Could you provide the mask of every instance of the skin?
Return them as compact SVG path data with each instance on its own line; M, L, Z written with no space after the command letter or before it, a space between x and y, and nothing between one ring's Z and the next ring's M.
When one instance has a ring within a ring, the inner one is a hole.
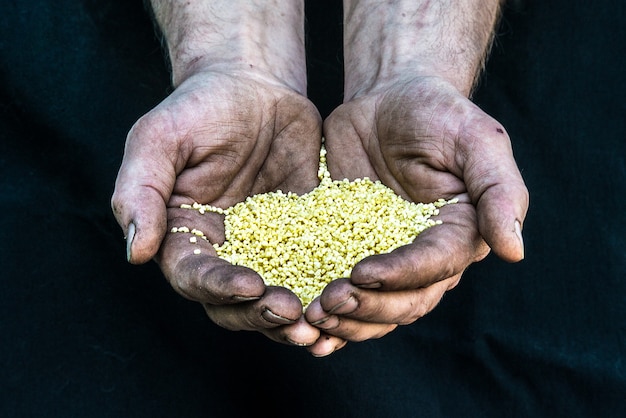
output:
M411 244L386 255L371 256L354 267L351 277L334 280L302 315L302 307L294 294L282 288L266 288L258 275L249 269L233 266L217 258L209 242L189 243L187 234L167 234L170 227L187 226L202 230L212 243L224 241L223 219L217 214L203 215L178 208L183 203L200 202L226 208L250 195L279 189L302 193L315 187L322 126L316 109L306 98L302 2L221 1L184 3L154 0L153 10L168 46L175 92L132 126L111 205L126 236L130 263L142 263L155 258L172 287L184 297L202 304L212 321L230 330L255 330L278 342L306 346L313 356L330 355L349 342L381 337L401 325L412 323L435 308L445 292L457 285L465 268L486 256L490 250L511 263L524 258L521 230L528 205L528 194L514 160L506 130L468 99L489 45L497 15L498 2L472 0L431 2L402 0L383 4L372 0L345 2L345 102L324 122L328 165L334 179L368 177L381 180L405 198L423 202L458 196L460 203L442 208L440 218L445 223L423 233Z
M383 5L373 0L346 1L344 5L345 27L344 43L346 75L344 104L335 110L324 123L328 164L332 177L353 179L366 176L380 180L405 198L418 202L429 202L441 198L459 198L459 203L442 208L440 218L444 223L420 234L413 243L388 254L369 257L356 265L350 277L333 281L307 309L306 319L322 330L322 338L308 349L314 354L323 355L347 342L378 338L403 325L412 323L435 308L445 293L459 283L462 274L469 265L484 258L491 249L504 260L514 262L521 260L524 254L521 230L528 206L528 193L513 157L509 138L503 126L472 103L468 98L489 46L498 11L498 1L398 1Z
M173 93L136 123L129 132L124 155L112 200L113 211L127 237L128 258L131 263L144 263L154 258L173 288L184 297L202 304L208 316L217 324L227 329L259 331L274 341L297 345L310 345L318 339L320 331L306 322L302 314L302 305L295 295L283 288L266 287L258 274L250 269L234 266L218 258L210 242L222 243L224 239L223 217L216 214L201 215L195 211L180 209L180 205L196 202L226 208L252 195L280 189L301 194L317 186L317 166L321 137L321 119L314 105L307 100L303 40L303 4L299 2L261 2L239 1L186 2L154 1L153 5L155 17L166 40L172 67ZM171 227L184 226L201 230L208 238L194 245L189 242L190 234L168 233ZM201 249L201 254L194 254L194 249Z

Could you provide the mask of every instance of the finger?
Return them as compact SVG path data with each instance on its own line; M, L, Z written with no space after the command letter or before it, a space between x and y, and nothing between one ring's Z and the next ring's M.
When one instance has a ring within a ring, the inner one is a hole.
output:
M339 292L329 298L330 301L334 296L337 300L330 302L337 304L329 310L331 313L324 312L320 315L320 319L314 321L313 324L325 333L341 340L356 342L379 338L387 334L392 331L397 327L397 323L390 323L380 322L376 320L372 321L364 321L360 319L356 319L351 316L355 312L359 311L358 290L348 296L345 295L339 296ZM317 315L311 315L307 316L307 321L313 321ZM335 312L349 311L350 315L335 314ZM323 351L320 346L319 351ZM324 346L328 349L331 347Z
M302 315L302 307L297 297L286 288L278 287L268 287L265 293L260 299L244 303L224 305L215 305L208 303L204 304L205 311L211 320L223 328L236 331L242 330L253 331L265 330L296 323ZM289 335L299 340L305 339L304 342L313 343L318 336L311 337L301 329L294 327L292 334L273 334L276 339L285 342ZM306 324L300 323L299 327L309 329L313 328Z
M147 262L156 254L166 230L166 210L164 201L159 193L155 192L152 188L139 185L135 186L127 184L116 187L111 203L113 212L119 224L123 230L126 241L126 255L127 261L133 264L141 264ZM122 174L121 182L126 175Z
M217 256L213 243L223 242L223 216L213 213L202 214L194 210L172 208L168 210L169 220L169 231L176 229L183 232L167 232L160 251L156 259L163 273L174 289L183 296L194 301L216 305L231 304L260 298L265 293L265 286L261 277L254 271L246 267L233 265Z
M286 288L278 287L266 287L261 277L251 269L241 266L235 266L217 256L213 243L220 243L224 240L222 215L215 213L204 213L191 209L172 208L168 211L170 228L184 229L184 232L171 232L167 234L157 260L163 272L174 289L186 298L203 303L207 315L218 325L231 330L264 330L294 324L302 315L302 306L298 297ZM318 336L309 334L317 332L307 324L308 330L302 324L283 334L277 333L273 338L288 341L291 336L298 343L312 343Z
M462 273L469 265L484 258L488 254L489 249L476 229L476 216L473 206L468 203L460 202L442 207L438 218L443 223L429 228L416 237L413 243L400 247L388 254L381 254L368 257L356 264L351 273L350 280L355 286L371 289L392 290L409 290L429 286L437 282Z
M174 165L170 157L155 145L140 147L141 142L154 142L158 140L159 131L148 126L141 119L131 130L128 136L123 160L116 180L114 192L111 201L112 210L127 239L127 258L129 262L136 264L144 263L151 259L157 252L166 230L166 205L172 190L175 179Z
M320 338L320 331L305 320L302 315L296 322L290 325L279 326L274 328L264 329L261 330L262 333L272 340L284 344L300 346L312 346Z
M461 131L462 138L458 139L459 155L463 156L459 162L469 194L477 209L479 231L489 245L499 257L510 262L515 262L524 258L524 247L521 231L529 203L529 194L514 159L509 137L503 127L492 118L485 114L484 116L473 121L471 125L466 126Z
M324 357L330 355L344 347L345 347L348 341L335 336L330 335L325 333L321 333L319 338L317 339L315 343L308 347L307 350L315 357Z
M328 333L353 341L363 338L376 338L393 330L383 325L404 325L412 323L424 316L435 308L446 292L457 284L460 279L460 274L427 287L413 290L397 291L388 291L360 289L343 282L331 283L320 298L320 302L328 316L314 324Z
M353 319L346 316L333 315L330 321L324 323L325 327L319 327L322 331L339 339L351 342L360 342L368 340L381 338L393 331L397 328L398 324L377 323L358 320ZM333 326L329 326L332 322Z
M314 325L325 333L333 336L342 340L356 342L379 338L387 334L392 331L397 327L398 323L388 323L375 321L365 321L358 319L352 318L351 315L331 314L324 312L322 318L314 322ZM350 295L347 300L339 302L340 308L336 310L346 310L350 312L354 312L358 310L358 303L356 295ZM312 320L312 318L307 318L307 320Z
M312 300L306 308L304 316L309 323L316 326L320 323L324 321L329 315L323 308L320 303L320 297L318 296Z

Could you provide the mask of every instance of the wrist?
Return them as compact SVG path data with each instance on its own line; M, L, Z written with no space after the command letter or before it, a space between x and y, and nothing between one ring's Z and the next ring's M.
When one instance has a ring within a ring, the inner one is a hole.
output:
M385 88L388 84L419 77L438 77L447 81L465 96L469 96L490 45L499 7L499 0L466 0L430 2L401 0L386 4L371 0L344 0L344 41L345 77L345 101Z
M304 6L302 1L271 1L217 0L209 2L185 2L153 0L154 15L166 39L172 74L172 82L175 87L194 74L212 70L236 73L242 72L260 74L265 78L286 86L302 94L306 94L306 68L304 46Z

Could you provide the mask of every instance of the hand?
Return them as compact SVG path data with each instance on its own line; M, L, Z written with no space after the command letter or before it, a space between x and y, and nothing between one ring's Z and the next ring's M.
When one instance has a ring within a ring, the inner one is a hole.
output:
M430 228L418 236L413 243L387 254L368 257L356 265L350 277L333 281L307 309L306 319L331 337L308 348L314 353L326 350L321 343L339 345L341 341L360 341L385 335L400 325L411 323L429 312L438 304L445 292L457 285L464 270L472 263L484 259L491 247L502 259L513 262L523 258L521 228L528 205L528 193L513 158L509 138L502 126L476 106L447 81L436 77L418 77L380 85L337 108L324 123L328 166L333 178L357 178L366 176L380 180L402 196L416 202L430 202L440 198L459 198L459 203L442 207L439 218L444 224Z
M300 300L285 288L266 288L258 274L249 269L232 265L218 258L212 244L224 241L223 216L214 213L202 215L196 211L180 209L180 204L197 202L226 208L252 195L278 189L302 193L315 188L321 133L321 120L315 107L303 96L261 72L236 70L232 71L200 71L185 79L168 98L139 120L130 131L112 202L114 213L127 235L129 262L142 264L155 256L164 274L174 289L186 298L202 303L212 321L230 330L257 330L273 340L301 345L311 344L319 337L319 331L304 321ZM208 242L200 238L196 245L189 242L190 234L168 233L171 228L180 226L199 229L208 237ZM201 249L201 254L194 254L194 249Z

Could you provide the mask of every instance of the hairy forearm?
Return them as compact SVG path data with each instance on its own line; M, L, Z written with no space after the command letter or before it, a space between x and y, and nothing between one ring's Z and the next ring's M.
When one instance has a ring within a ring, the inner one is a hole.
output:
M499 0L398 0L387 2L372 0L344 0L344 12L345 96L347 100L371 90L376 86L399 77L427 75L443 77L449 81L462 93L469 95L482 66L491 42L499 10Z
M165 39L172 69L172 82L176 86L195 72L209 68L234 70L238 69L246 71L252 69L261 73L265 73L304 95L306 88L306 76L304 44L304 5L302 0L287 1L273 0L193 0L184 2L173 0L152 0L151 5L155 19Z

